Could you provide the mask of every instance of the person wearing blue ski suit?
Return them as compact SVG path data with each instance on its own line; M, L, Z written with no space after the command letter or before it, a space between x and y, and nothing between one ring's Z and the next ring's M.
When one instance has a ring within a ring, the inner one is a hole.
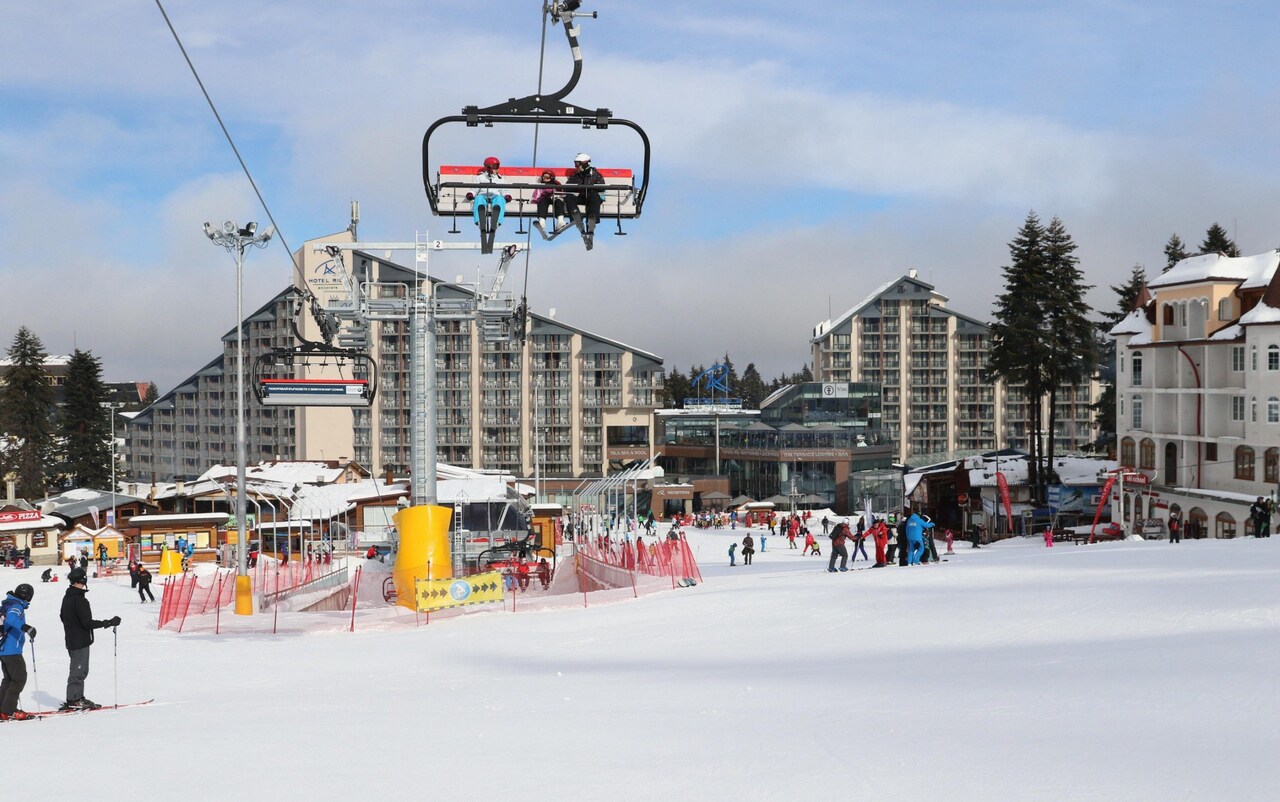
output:
M924 530L934 526L933 522L923 518L916 513L912 513L906 524L906 531L909 547L909 553L908 564L913 565L918 565L924 548Z
M27 674L23 652L28 635L34 642L36 629L26 623L25 613L34 594L33 587L24 583L8 593L2 604L3 620L0 631L0 665L4 676L0 683L0 721L29 719L30 715L17 709L20 694L25 686Z

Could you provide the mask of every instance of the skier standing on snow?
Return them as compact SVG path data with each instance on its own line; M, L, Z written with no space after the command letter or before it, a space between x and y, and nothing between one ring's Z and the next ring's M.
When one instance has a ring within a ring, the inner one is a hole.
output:
M749 532L744 538L742 542L742 547L743 565L752 565L752 556L755 552L754 545L754 541Z
M886 563L886 549L889 538L889 532L887 526L881 521L877 521L873 525L870 531L875 543L876 553L876 561L874 567L885 567Z
M68 576L69 585L62 604L60 616L64 626L66 648L70 656L70 667L67 685L67 699L60 709L96 709L101 706L84 697L84 684L89 672L90 648L94 641L94 629L119 626L121 620L119 616L106 620L94 620L87 597L87 573L82 569L75 569Z
M31 585L23 583L7 594L5 599L0 605L0 618L2 622L0 633L0 666L3 678L0 682L0 721L27 720L34 717L17 707L20 694L25 686L27 674L23 652L26 638L35 639L37 630L26 623L25 613L35 593Z
M138 591L141 602L145 603L149 600L153 602L155 601L154 595L150 589L150 585L152 581L152 576L142 563L138 563L137 568L137 577Z
M737 546L737 542L730 542L728 549L728 554L730 562L729 565L731 567L736 567L735 557L735 553Z
M839 572L847 572L848 553L845 544L846 539L850 536L848 525L842 522L836 525L830 536L832 543L831 555L829 559L828 572L837 572L835 565L837 557L841 558Z
M913 514L905 521L904 528L910 546L909 564L914 565L920 564L921 555L925 548L924 537L924 529L932 528L934 524L917 514Z
M1053 534L1051 526L1047 526L1043 533L1044 542L1046 547L1053 547Z
M861 516L858 520L856 530L853 535L853 551L851 561L856 561L860 551L865 562L870 560L865 549L864 542L866 534ZM847 520L843 524L848 527Z

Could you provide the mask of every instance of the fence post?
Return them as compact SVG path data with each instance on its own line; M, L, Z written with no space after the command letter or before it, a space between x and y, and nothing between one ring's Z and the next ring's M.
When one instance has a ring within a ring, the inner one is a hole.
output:
M358 595L358 590L362 573L362 566L356 566L352 594L352 615L351 619L350 632L354 632L356 606Z
M277 634L278 630L278 612L279 608L278 597L275 603L273 605L273 634ZM279 567L277 564L276 581L276 593L279 593L280 578L279 577Z
M575 553L575 568L579 578L580 589L583 595L584 607L585 609L588 605L587 592L585 584L585 569L583 559L586 555Z

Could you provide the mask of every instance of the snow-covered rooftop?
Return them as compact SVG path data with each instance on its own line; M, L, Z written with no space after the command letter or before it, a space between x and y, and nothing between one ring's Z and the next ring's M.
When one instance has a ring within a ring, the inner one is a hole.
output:
M1110 336L1135 335L1151 335L1154 327L1148 320L1144 311L1140 310L1134 310L1112 328L1109 332Z
M1259 255L1236 257L1228 257L1217 253L1200 255L1181 260L1167 272L1153 279L1149 284L1152 289L1182 284L1217 279L1243 282L1244 288L1265 286L1280 261L1280 252L1269 251Z

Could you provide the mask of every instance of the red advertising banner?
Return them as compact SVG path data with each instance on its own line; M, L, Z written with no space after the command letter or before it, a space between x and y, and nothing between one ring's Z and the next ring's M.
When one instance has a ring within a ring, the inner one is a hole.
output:
M43 515L38 511L18 510L20 511L8 511L0 512L0 524L4 524L24 522L39 522Z
M1107 503L1108 498L1114 484L1120 474L1116 473L1109 476L1103 488L1091 528L1089 542L1093 544L1095 532L1103 510Z
M1003 472L997 471L996 478L1001 501L1005 509L1006 516L1012 526L1013 517L1010 497L1008 484Z

